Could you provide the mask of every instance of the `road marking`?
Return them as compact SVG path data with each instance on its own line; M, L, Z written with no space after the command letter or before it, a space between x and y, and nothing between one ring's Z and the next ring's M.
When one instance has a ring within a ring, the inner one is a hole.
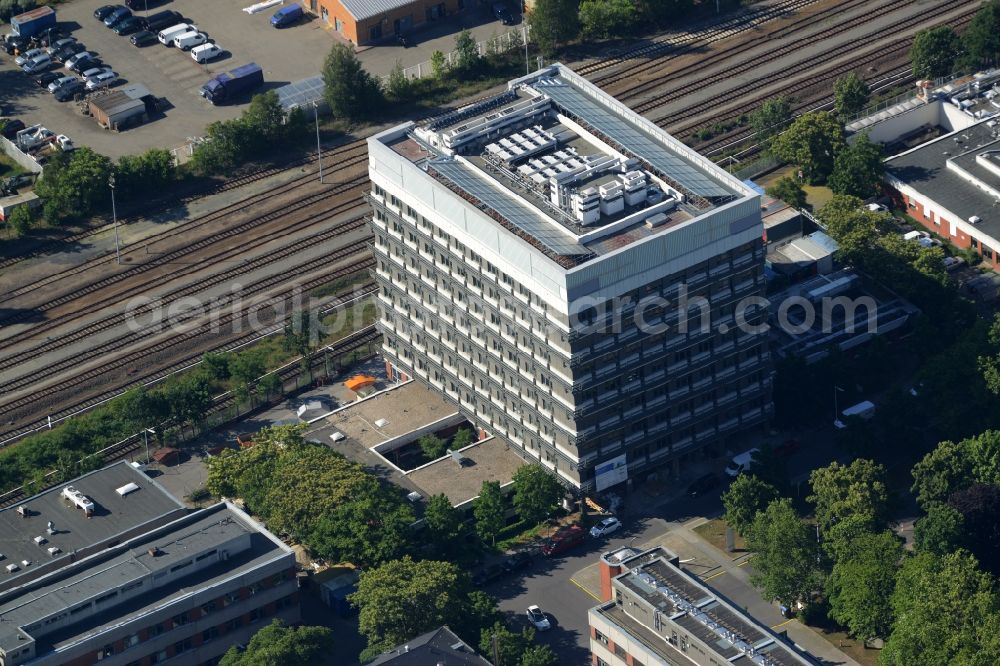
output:
M723 570L716 573L702 579L703 581L707 581L719 576L723 575L728 572L724 570Z
M784 626L792 621L792 618L771 627L772 630L775 630L779 628Z
M579 583L575 579L569 578L570 582L572 583L589 595L594 599L599 602L602 600L596 595L588 589Z
M746 565L750 563L750 561L751 560L747 559L737 565L735 566L741 567Z

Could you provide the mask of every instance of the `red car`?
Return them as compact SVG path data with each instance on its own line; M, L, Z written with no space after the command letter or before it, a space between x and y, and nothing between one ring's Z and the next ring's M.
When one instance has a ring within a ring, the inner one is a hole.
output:
M795 438L789 438L780 444L775 446L774 450L778 454L784 456L789 456L798 452L801 448L801 444L799 440Z
M541 547L541 552L547 557L552 557L560 554L576 546L583 542L586 536L586 531L578 525L572 525L561 528L551 537L545 541Z

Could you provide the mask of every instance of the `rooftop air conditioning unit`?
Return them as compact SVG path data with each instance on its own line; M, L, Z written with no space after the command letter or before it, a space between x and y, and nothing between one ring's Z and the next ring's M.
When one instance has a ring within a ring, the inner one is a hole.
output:
M386 419L382 418L377 420L374 423L375 426L380 428L385 427L389 423Z

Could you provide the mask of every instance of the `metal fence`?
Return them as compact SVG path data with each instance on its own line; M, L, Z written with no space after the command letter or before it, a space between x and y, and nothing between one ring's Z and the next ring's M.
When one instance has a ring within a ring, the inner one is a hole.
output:
M527 46L530 39L531 26L526 24L519 29L493 36L491 39L477 43L477 49L480 56L484 56L493 53L505 53L517 49L524 49L527 61ZM425 61L415 65L404 68L404 75L410 79L434 76L434 69L431 61ZM456 50L445 54L445 66L450 68L456 64L458 59L458 51Z
M22 151L12 142L4 137L0 137L0 146L5 154L15 161L22 167L33 173L41 174L43 169L34 159Z

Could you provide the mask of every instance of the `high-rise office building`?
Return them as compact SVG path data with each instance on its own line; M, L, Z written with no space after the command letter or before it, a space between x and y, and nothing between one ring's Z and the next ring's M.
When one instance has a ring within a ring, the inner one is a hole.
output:
M507 91L421 124L407 123L369 138L372 218L384 350L391 372L435 387L483 430L505 438L527 460L538 461L574 488L597 491L679 466L708 447L725 448L726 439L766 420L771 412L769 355L766 347L762 237L760 201L755 191L563 66L555 65L509 83Z

